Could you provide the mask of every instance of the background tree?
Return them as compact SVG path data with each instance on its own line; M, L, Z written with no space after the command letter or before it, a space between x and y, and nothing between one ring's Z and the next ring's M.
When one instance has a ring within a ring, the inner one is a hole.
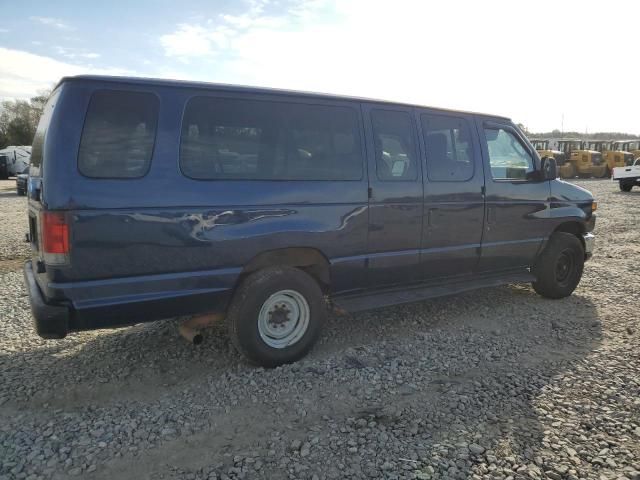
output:
M0 108L0 149L10 145L31 145L39 120L51 91L42 91L37 96L33 97L28 101L22 100L6 100L1 103Z

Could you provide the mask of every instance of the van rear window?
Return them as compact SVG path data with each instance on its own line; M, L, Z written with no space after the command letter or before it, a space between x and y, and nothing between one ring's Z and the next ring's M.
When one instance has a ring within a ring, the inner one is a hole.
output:
M84 125L78 158L78 168L83 175L94 178L136 178L144 176L149 168L153 150L158 116L159 101L155 95L149 93L105 90L94 92L91 98Z
M347 107L205 97L195 97L188 102L184 115L181 140L180 160L182 171L186 176L197 179L297 180L358 180L362 178L362 157L358 117L355 110Z

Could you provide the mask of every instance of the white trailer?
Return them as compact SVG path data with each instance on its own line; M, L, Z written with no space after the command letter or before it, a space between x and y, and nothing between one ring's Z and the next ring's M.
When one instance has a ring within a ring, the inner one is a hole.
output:
M640 158L637 158L632 166L618 167L614 167L612 174L612 180L619 182L619 187L621 191L630 192L633 186L640 186Z
M31 146L10 146L0 150L0 156L4 156L6 159L7 172L9 176L15 176L24 172L26 168L30 165L31 151Z

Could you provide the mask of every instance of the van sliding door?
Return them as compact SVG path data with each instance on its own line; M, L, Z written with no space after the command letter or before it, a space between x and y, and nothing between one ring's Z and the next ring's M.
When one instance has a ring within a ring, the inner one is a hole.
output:
M419 114L422 139L426 155L426 164L423 231L421 249L421 262L425 281L472 274L479 260L484 218L484 177L479 145L472 117L462 114L445 114L423 110Z
M369 205L368 260L368 282L370 287L392 286L421 280L421 272L419 266L419 254L422 225L422 200L423 194L422 173L417 144L417 132L411 108L372 104L364 104L364 108L367 141L370 195Z

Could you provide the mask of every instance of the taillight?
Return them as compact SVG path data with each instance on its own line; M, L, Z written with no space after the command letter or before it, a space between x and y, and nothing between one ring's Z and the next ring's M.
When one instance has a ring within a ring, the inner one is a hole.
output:
M43 211L41 214L41 228L42 250L45 263L50 264L62 264L67 263L70 249L69 234L69 226L67 222L65 213L61 212L51 212Z

